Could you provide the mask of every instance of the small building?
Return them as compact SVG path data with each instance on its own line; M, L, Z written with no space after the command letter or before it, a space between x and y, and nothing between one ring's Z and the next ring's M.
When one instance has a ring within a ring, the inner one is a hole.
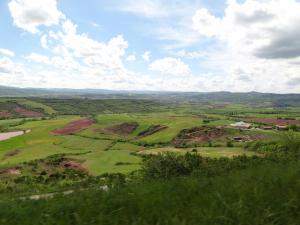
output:
M271 126L264 126L262 127L261 128L261 129L266 130L273 130L273 127Z
M233 137L233 141L236 141L241 142L245 139L242 137Z
M251 125L253 124L242 122L243 121L235 123L234 124L230 124L230 126L235 128L242 129L249 129L253 126Z
M246 142L251 141L251 138L248 136L235 136L237 137L233 137L232 140L238 142Z
M276 125L276 129L280 131L284 131L288 130L288 126L284 125Z

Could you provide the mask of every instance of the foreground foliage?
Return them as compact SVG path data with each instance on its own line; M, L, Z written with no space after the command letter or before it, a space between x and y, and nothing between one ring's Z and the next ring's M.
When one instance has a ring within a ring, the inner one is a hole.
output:
M108 191L93 189L86 191L80 191L74 194L65 196L61 195L54 198L34 201L28 200L14 200L6 202L0 202L0 224L11 225L28 224L78 224L82 225L101 224L137 224L141 225L164 224L187 224L191 225L195 224L242 225L267 225L284 224L295 225L300 223L300 174L299 163L292 163L288 165L270 163L258 167L230 173L225 176L220 176L213 178L185 177L167 180L154 180L146 181L140 184L132 184L124 186L116 185Z

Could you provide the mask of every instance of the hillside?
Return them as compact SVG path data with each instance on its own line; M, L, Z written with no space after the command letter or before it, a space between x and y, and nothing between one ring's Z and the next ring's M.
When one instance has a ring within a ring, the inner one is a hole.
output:
M47 89L25 88L19 88L0 86L0 97L22 97L67 98L81 98L104 99L135 99L154 100L172 102L219 102L242 103L250 103L254 104L263 103L270 103L277 107L294 106L300 106L300 94L283 94L261 93L256 92L242 93L220 92L209 92L205 93L197 92L166 92L144 91L118 91L95 89Z

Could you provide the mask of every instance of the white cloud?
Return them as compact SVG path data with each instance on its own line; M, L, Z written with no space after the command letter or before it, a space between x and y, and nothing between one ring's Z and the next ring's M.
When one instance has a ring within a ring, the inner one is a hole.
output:
M8 5L12 17L16 26L25 30L32 33L38 33L38 27L42 25L49 26L58 24L60 18L64 17L62 13L57 9L57 1L55 0L11 0Z
M167 0L138 0L140 1L132 0L125 0L121 1L115 0L111 0L110 5L114 8L121 11L130 13L135 14L139 16L148 18L149 19L157 19L161 18L164 19L168 17L176 17L189 15L189 13L193 11L200 6L201 2L198 0L181 1Z
M51 64L51 62L48 56L39 54L37 53L32 53L24 58L28 59L27 60L37 63Z
M193 28L199 32L200 34L205 36L210 37L217 35L220 31L222 25L221 24L221 20L218 18L210 14L207 9L203 8L197 11L193 18Z
M90 24L94 27L99 28L100 26L100 24L93 22Z
M127 12L134 13L142 16L151 17L164 17L170 15L171 13L170 11L166 10L164 6L160 1L156 0L145 0L141 1L127 0L125 4L120 7L121 10Z
M56 41L58 45L55 50L59 49L62 51L67 52L71 54L75 57L82 60L86 65L91 66L98 66L107 69L112 70L123 69L123 64L122 60L124 55L125 55L125 51L128 46L127 42L121 34L113 38L107 43L100 42L93 39L89 38L87 34L81 34L77 32L77 25L73 24L70 20L66 20L63 24L63 31L65 32L60 32L55 35ZM56 52L56 54L63 54L63 52Z
M149 70L160 72L162 74L164 74L178 76L188 75L190 73L190 69L188 65L183 62L178 58L177 58L165 57L167 58L160 59L153 62L149 65Z
M195 59L206 58L208 54L206 53L208 52L202 51L187 51L184 49L174 52L171 51L170 53L173 55L174 55L185 58L191 59Z
M40 38L41 45L44 49L48 49L48 44L47 35L42 35L41 40Z
M0 54L5 55L3 56L14 57L15 55L16 54L12 51L8 49L6 49L0 48Z
M0 73L10 73L12 70L14 66L13 63L9 58L5 57L4 58L0 58Z
M0 54L7 56L0 59L0 83L7 85L45 87L89 88L156 90L198 91L241 91L300 92L300 79L299 28L299 3L295 0L246 0L241 3L233 0L229 0L223 17L218 17L212 14L206 9L201 8L196 12L194 5L189 2L165 0L143 1L123 0L129 3L126 10L122 5L124 11L144 17L150 26L148 35L155 39L162 40L161 50L167 50L168 54L178 58L168 57L156 60L148 66L149 71L139 73L130 71L124 66L124 61L136 61L136 54L127 54L128 43L122 35L118 35L107 41L103 41L92 38L87 34L79 32L76 24L66 18L57 8L55 0L38 1L34 0L10 0L10 10L15 24L24 30L34 33L39 33L40 43L43 48L42 54L31 52L26 57L26 66L18 63L10 58L13 54L0 48ZM199 68L204 72L192 72L189 66L180 59L201 59ZM140 57L147 62L151 62L151 51L145 51ZM155 76L153 71L163 74L172 76ZM46 31L39 28L43 25L48 26ZM212 47L208 49L206 43L210 43ZM54 30L50 25L57 25ZM193 19L191 15L195 12Z
M142 58L147 62L149 62L151 57L151 52L149 51L147 51L142 54Z
M207 9L199 9L193 17L193 27L202 35L208 37L215 37L229 46L243 52L249 53L261 58L292 58L300 55L300 31L298 28L300 21L300 3L295 0L266 0L262 1L256 0L248 0L239 4L234 0L230 0L225 11L225 15L221 18L216 17L208 12Z
M162 26L155 28L152 30L152 34L155 38L159 40L168 41L169 43L164 46L165 51L166 50L171 50L189 46L191 46L196 43L199 42L200 35L189 27L184 25L173 25L163 26L162 24Z
M124 11L139 16L146 21L139 20L138 32L143 32L147 35L158 40L162 40L168 42L164 48L167 50L184 47L191 46L199 41L199 34L192 29L191 15L202 5L201 1L197 0L180 1L168 0L142 0L138 1L134 0L128 0L120 1L112 0L110 1L116 10Z
M135 54L131 54L133 55L129 55L126 59L126 61L130 61L131 62L136 61L136 57Z
M123 82L127 83L131 80L129 71L124 67L123 62L128 44L122 35L115 36L105 43L91 38L86 34L77 32L77 25L67 18L64 18L55 32L51 30L47 33L41 32L40 44L45 50L49 50L47 54L41 54L33 52L24 57L31 63L30 71L25 72L27 78L18 78L23 86L27 86L36 85L37 79L42 83L40 87L60 87L79 88L92 87L96 88L95 84L97 83L98 87L105 88L105 85L112 86ZM10 84L14 84L14 80L9 77L2 76L1 78Z
M202 8L197 11L193 18L193 28L205 39L217 41L219 50L207 54L205 62L207 68L210 68L212 72L218 73L217 77L222 77L223 81L217 84L224 90L239 91L249 91L253 90L266 92L300 92L300 84L291 86L289 81L292 79L296 80L300 75L300 69L299 64L295 63L300 56L300 30L298 29L300 22L300 2L293 0L246 0L239 4L236 0L229 0L223 17L217 17L208 12L208 10Z
M20 67L20 66L13 62L10 58L6 57L2 57L1 59L0 57L0 74L5 74L9 75L9 76L14 74L21 73L22 71Z

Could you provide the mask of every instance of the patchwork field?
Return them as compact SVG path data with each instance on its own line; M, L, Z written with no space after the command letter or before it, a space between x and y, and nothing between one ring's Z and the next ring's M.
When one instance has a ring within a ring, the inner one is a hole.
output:
M13 168L23 163L46 158L53 155L62 154L69 159L75 160L92 175L98 175L106 173L127 173L139 169L143 156L150 154L173 152L180 154L191 152L196 153L202 156L216 158L242 155L253 156L262 154L244 148L248 143L273 141L277 139L279 132L275 130L264 130L259 128L262 121L277 121L277 118L263 117L263 113L269 112L276 112L271 108L265 108L264 111L244 105L231 104L187 105L183 104L169 110L153 112L119 113L99 113L95 115L86 115L78 116L74 115L56 116L44 118L24 118L0 120L0 126L2 132L13 131L23 131L30 130L29 133L0 142L0 168L8 167ZM31 107L48 115L57 114L55 107L59 110L73 106L68 105L64 106L60 104L60 101L56 100L47 105L47 101L38 101L23 99L18 99L14 104L22 105L22 107ZM257 124L251 129L244 130L232 128L230 124L246 119L248 115L252 118L256 118ZM288 119L297 109L288 109L285 113ZM293 124L298 124L297 117L292 117ZM101 106L88 106L94 109ZM125 103L122 110L127 111ZM156 106L151 103L152 108ZM139 106L141 110L144 106Z

